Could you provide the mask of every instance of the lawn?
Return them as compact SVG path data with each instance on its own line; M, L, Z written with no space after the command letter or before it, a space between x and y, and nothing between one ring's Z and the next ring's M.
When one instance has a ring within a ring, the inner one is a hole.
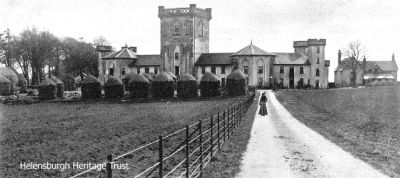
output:
M182 128L187 124L191 124L200 119L216 113L237 103L245 101L246 98L230 98L224 99L199 101L144 103L114 103L105 101L99 102L52 103L46 102L27 105L6 105L0 104L0 138L1 142L0 151L1 158L0 177L66 177L81 172L76 170L22 170L18 167L21 162L48 163L66 163L78 162L85 163L89 162L94 163L103 162L106 158L107 154L120 155L132 149L156 139L160 134L165 135Z
M347 151L385 173L393 177L400 177L400 89L397 85L392 87L385 87L354 89L311 90L300 90L280 91L276 92L277 98L295 117L308 126L321 134Z

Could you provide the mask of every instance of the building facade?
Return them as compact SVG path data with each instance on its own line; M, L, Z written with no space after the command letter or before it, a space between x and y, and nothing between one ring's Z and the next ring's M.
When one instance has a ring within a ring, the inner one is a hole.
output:
M268 52L254 45L253 43L236 52L224 53L209 53L210 20L212 19L211 8L202 9L197 8L195 4L191 4L188 8L166 8L160 5L157 12L160 19L160 53L156 55L137 55L137 47L122 47L120 51L115 52L111 52L108 47L98 47L99 55L99 66L100 78L102 82L106 81L108 76L115 76L122 79L130 72L139 73L144 73L164 71L171 72L178 76L188 73L192 75L199 80L204 72L211 72L217 75L221 80L222 85L225 85L227 76L234 70L241 70L248 76L249 84L260 87L265 87L277 84L286 88L294 88L301 86L308 85L315 88L327 88L328 84L328 75L329 61L325 59L325 51L326 39L309 39L305 41L293 41L294 52L284 53L280 53Z
M398 68L396 63L394 53L392 56L392 60L388 61L367 61L364 57L362 61L358 61L354 58L346 58L341 61L341 52L339 49L338 56L338 65L334 72L334 81L336 87L350 87L366 85L368 86L375 85L395 85L397 81L397 74ZM353 73L355 70L355 76Z

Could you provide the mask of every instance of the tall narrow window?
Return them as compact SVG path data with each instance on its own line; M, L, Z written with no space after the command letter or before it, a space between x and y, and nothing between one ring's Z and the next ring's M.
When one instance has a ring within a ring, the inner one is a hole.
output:
M204 74L206 70L205 71L205 66L202 66L201 71L202 69L202 74Z
M156 67L154 67L154 73L157 74L158 74L158 68Z
M221 85L223 88L226 84L226 79L224 78L223 77L221 81Z
M225 74L225 66L221 66L221 74Z
M137 74L140 74L140 69L141 68L137 67Z
M121 69L121 75L125 75L126 73L124 65Z
M246 74L248 74L248 66L244 66L243 68L243 72Z
M101 63L103 64L103 74L106 74L106 62Z
M145 67L145 73L149 73L149 68L147 67Z
M179 76L180 72L179 70L179 66L175 66L175 75L178 76Z
M302 67L300 67L300 74L304 74L304 68Z
M320 53L320 46L317 46L317 53Z
M204 34L204 25L202 21L200 22L198 27L200 31L199 36L201 36L201 38Z
M263 74L263 66L258 66L258 74Z
M109 70L109 75L113 76L114 74L114 66L115 65L111 64Z
M280 66L280 74L284 74L284 66Z
M179 60L179 53L177 51L175 54L175 60Z
M317 64L320 64L320 58L318 56L317 60Z
M174 31L175 35L179 34L179 26L180 25L176 24L174 26Z
M186 35L189 35L191 30L190 27L190 21L186 21L185 26Z
M214 74L216 74L216 67L214 66L211 67L211 72Z
M314 75L319 76L320 76L320 72L319 69L316 69L316 74Z

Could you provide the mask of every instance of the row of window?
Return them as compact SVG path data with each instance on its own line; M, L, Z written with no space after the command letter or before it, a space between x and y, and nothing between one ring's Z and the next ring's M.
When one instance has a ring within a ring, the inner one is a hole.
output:
M109 69L109 75L113 76L114 74L114 69L115 68L111 67ZM121 70L121 75L126 75L126 71L125 67L122 67ZM150 73L150 71L149 67L145 67L145 73ZM158 68L154 68L154 73L157 74L158 74ZM140 74L141 71L140 68L137 68L137 74ZM104 73L105 75L105 71L104 69Z
M175 36L179 36L182 30L181 29L181 25L179 23L175 23L173 26L173 35ZM192 30L191 22L190 21L186 21L188 22L185 22L184 26L185 32L186 35L190 35L190 33ZM204 36L204 23L201 21L198 25L198 29L200 29L199 34L197 35L201 36ZM164 32L166 31L168 30L164 30ZM166 28L168 27L163 27Z
M216 74L216 68L217 67L213 66L211 68L211 73ZM225 66L221 66L221 74L225 74L226 73L225 70ZM203 75L206 71L206 67L204 66L202 66L201 71L201 72Z
M284 66L280 66L280 74L284 74ZM299 73L302 74L304 74L304 67L300 67ZM320 70L318 69L316 69L315 76L320 76Z

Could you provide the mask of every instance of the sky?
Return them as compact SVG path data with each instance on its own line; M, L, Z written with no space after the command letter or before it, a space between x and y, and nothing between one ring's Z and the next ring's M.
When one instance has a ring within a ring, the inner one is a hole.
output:
M9 28L13 34L19 34L25 29L35 27L41 30L46 30L60 37L82 38L86 41L90 42L98 36L104 36L116 50L126 44L130 46L137 46L139 54L160 54L160 20L158 16L158 6L165 6L166 8L187 7L191 4L197 4L198 8L212 8L212 18L210 22L210 52L236 52L252 42L257 46L269 52L293 52L293 41L304 40L311 38L323 38L327 40L325 52L325 59L331 61L329 81L333 83L334 77L333 71L337 66L337 53L339 49L343 49L352 41L360 41L367 51L367 60L390 60L393 53L396 57L396 62L400 64L400 10L400 1L394 0L245 0L108 0L0 0L0 31Z

